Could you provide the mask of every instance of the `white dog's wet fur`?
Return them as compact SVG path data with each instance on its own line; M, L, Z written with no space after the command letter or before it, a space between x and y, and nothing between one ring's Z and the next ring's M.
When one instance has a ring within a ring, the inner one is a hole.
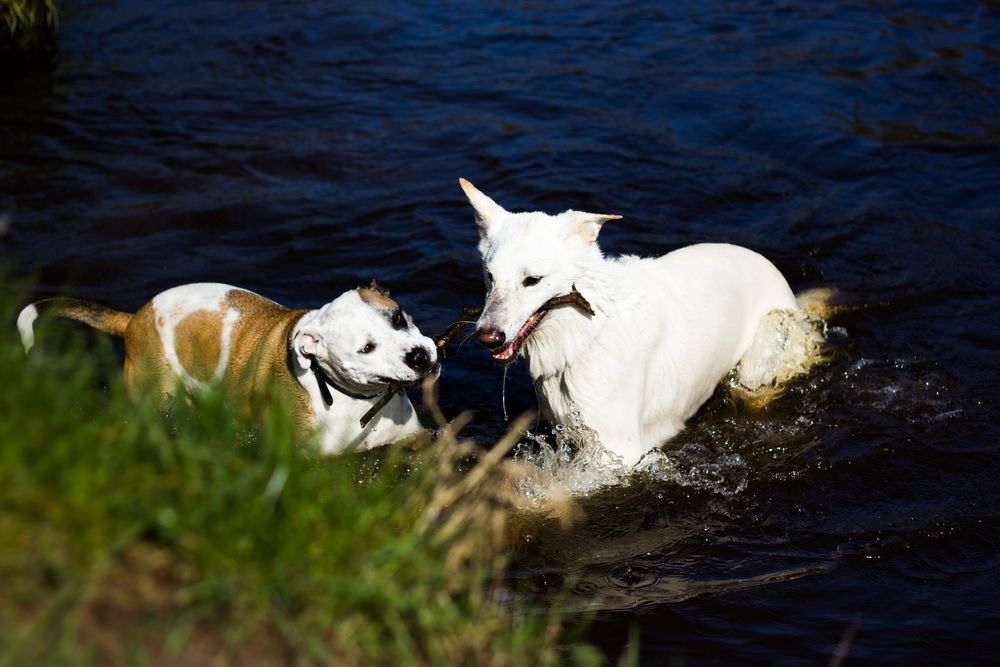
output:
M362 429L360 421L393 382L412 384L439 369L434 341L421 334L409 316L373 280L372 285L349 291L317 310L291 310L247 290L216 283L190 284L172 288L156 296L132 315L94 303L75 299L47 299L25 307L17 321L26 352L34 343L34 323L39 315L55 315L81 321L99 330L122 337L125 342L125 380L131 392L171 394L179 381L195 392L215 382L248 406L263 397L277 394L293 406L301 428L319 428L321 450L328 453L367 448L407 439L424 433L410 400L401 391Z
M603 223L621 217L568 210L555 216L539 212L509 213L463 178L459 181L475 211L487 290L484 308L477 325L478 338L498 362L507 363L519 355L526 358L543 418L552 424L570 423L574 408L606 447L630 466L678 433L731 370L742 389L772 388L808 368L822 339L822 329L810 327L801 344L774 343L768 329L775 324L774 314L787 314L789 321L806 321L806 316L784 277L770 261L746 248L725 244L702 244L685 247L658 258L604 257L596 242ZM573 306L538 310L550 298L570 293L574 286L596 311L593 317Z

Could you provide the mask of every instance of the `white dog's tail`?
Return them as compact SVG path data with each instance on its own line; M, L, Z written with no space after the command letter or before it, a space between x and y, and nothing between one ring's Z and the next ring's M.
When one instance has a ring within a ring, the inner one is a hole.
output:
M94 302L69 298L53 298L43 300L30 304L21 311L17 319L17 325L26 354L34 346L34 322L42 315L48 316L53 315L80 321L100 331L122 337L133 316L132 314L115 310Z

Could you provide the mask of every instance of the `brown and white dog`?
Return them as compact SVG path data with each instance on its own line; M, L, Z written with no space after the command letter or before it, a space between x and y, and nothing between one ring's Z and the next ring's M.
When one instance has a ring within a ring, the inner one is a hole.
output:
M322 452L331 453L368 448L409 438L423 432L411 403L403 392L396 394L364 428L359 422L394 382L410 384L439 369L435 344L421 333L387 291L373 283L347 292L317 310L291 310L249 291L223 284L207 283L182 285L162 292L131 315L90 301L64 298L41 300L24 308L16 321L26 352L34 345L34 321L41 315L55 315L76 320L125 339L124 377L128 388L132 392L173 394L179 379L190 390L198 391L215 382L250 410L264 395L276 395L293 405L300 427L319 429Z

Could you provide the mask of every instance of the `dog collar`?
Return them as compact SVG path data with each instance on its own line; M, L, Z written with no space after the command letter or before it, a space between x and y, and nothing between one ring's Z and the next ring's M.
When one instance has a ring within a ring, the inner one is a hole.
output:
M314 355L308 355L310 362L310 370L314 373L319 387L320 393L326 407L330 407L333 402L333 398L329 388L332 387L341 393L353 398L364 399L371 399L378 395L378 393L367 396L351 392L336 384L322 368Z
M348 396L359 399L373 399L378 393L368 396L352 393L337 385L326 373L319 364L314 355L308 355L310 362L310 369L315 375L324 404L328 409L332 404L333 398L329 388L331 387ZM397 382L392 382L377 403L372 406L360 419L360 424L363 429L388 403L394 396L402 391L402 385Z

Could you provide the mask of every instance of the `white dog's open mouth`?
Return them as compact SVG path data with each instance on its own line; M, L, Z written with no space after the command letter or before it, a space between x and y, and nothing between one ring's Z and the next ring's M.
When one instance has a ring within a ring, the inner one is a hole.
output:
M496 361L504 363L511 362L527 338L537 327L547 313L547 310L539 310L534 313L525 323L511 341L496 351L492 353L492 358Z

